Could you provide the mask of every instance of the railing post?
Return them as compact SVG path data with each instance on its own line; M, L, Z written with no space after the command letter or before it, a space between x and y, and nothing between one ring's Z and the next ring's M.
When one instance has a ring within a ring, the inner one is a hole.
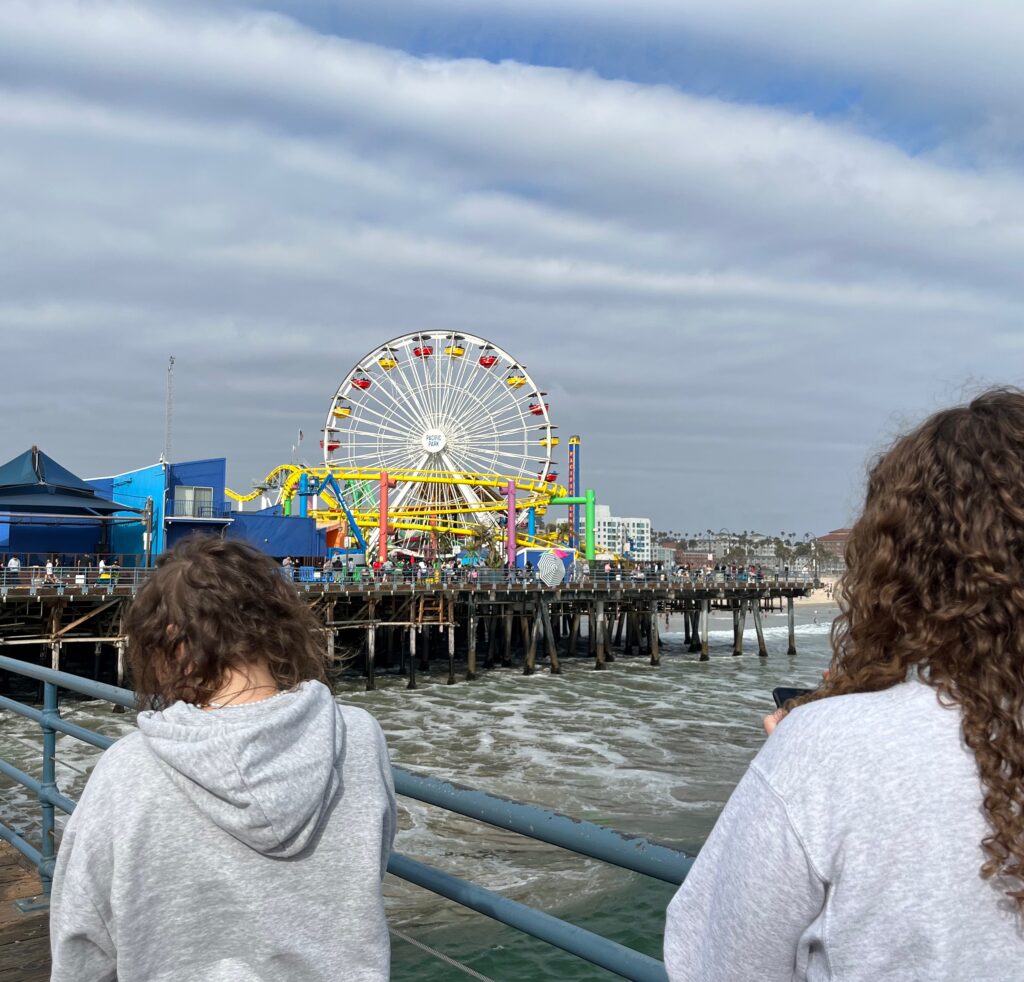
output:
M48 722L58 714L58 686L47 681L44 685L44 721L42 725L43 749L41 792L56 792L55 767L56 745L56 731ZM40 878L44 895L48 897L51 891L52 879L56 853L54 833L55 829L55 818L54 805L44 800L41 794L42 823L41 862L39 868Z

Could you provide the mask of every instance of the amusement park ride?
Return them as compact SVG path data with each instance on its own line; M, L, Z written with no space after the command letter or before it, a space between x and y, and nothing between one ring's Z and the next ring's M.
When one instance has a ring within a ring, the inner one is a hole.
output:
M476 336L443 332L429 332L399 336L365 355L345 377L330 404L322 432L323 466L288 464L277 467L249 495L226 491L234 501L245 503L275 493L286 514L307 515L340 532L347 543L342 550L385 561L390 550L409 556L437 558L458 553L460 546L479 549L502 543L507 565L514 565L518 548L576 550L580 547L578 506L585 507L585 558L594 559L594 491L578 494L578 437L570 438L569 488L560 485L554 454L560 440L550 419L548 402L524 367L500 347ZM569 542L538 532L535 520L553 505L570 505Z

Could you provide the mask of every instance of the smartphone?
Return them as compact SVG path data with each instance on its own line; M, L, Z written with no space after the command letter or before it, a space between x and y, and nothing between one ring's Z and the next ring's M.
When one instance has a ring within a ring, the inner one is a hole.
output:
M814 689L789 687L777 687L772 692L772 696L775 703L778 708L782 708L788 700L797 698L811 693Z

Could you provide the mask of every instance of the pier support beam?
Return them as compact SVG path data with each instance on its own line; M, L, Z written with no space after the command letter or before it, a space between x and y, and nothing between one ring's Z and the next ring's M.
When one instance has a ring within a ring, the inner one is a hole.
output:
M524 640L527 640L527 648L523 675L531 675L535 673L536 652L543 629L540 603L535 603L532 630L524 630ZM524 628L528 628L530 618L523 616Z
M689 611L686 615L689 620L690 626L691 641L688 649L690 653L696 653L701 651L700 628L700 621L702 614L702 607L697 607L696 602L693 610Z
M691 643L691 615L689 610L684 610L683 614L684 630L683 644L689 646Z
M498 618L492 614L486 618L487 656L485 663L485 667L489 669L494 667L496 662L497 648L497 636Z
M660 666L660 643L658 619L657 604L657 600L652 600L650 614L650 665L655 666Z
M509 608L505 608L503 615L503 637L504 645L502 651L501 665L504 667L512 666L513 662L512 652L513 648L513 613Z
M743 643L745 627L746 613L746 601L742 599L738 601L736 609L734 611L734 641L733 656L743 655Z
M561 670L558 655L556 639L548 607L543 600L537 606L542 619L543 627L546 638L550 669L550 673L554 675L561 674Z
M575 656L579 635L581 615L578 610L573 612L570 627L566 653L568 658Z
M454 667L455 643L455 623L449 623L446 625L442 625L440 630L444 631L447 627L448 643L448 662L449 672L447 682L448 685L453 685L456 681Z
M326 641L326 654L329 666L333 667L335 658L335 630L333 626L335 606L335 601L332 600L327 603L325 611Z
M607 626L603 600L595 600L594 607L593 620L596 624L596 633L594 650L595 656L595 670L604 670L606 666L606 630Z
M371 599L368 606L368 616L370 622L367 627L366 670L366 690L375 690L375 654L376 640L375 613L375 603Z
M761 607L760 601L754 601L751 605L758 646L758 653L759 657L767 657L767 652L764 635Z
M477 631L478 627L475 602L471 599L468 606L468 629L467 652L467 664L466 681L472 681L477 677L476 666Z
M709 660L709 628L710 612L711 602L709 598L702 601L700 633L700 661L705 661Z
M429 671L430 646L431 638L431 627L425 624L422 629L422 638L421 638L419 667L421 671Z
M795 642L795 607L793 595L787 597L788 636L788 644L787 655L793 655L797 654Z
M417 629L414 625L409 627L409 649L408 678L407 689L416 689L416 670L417 662L416 643Z

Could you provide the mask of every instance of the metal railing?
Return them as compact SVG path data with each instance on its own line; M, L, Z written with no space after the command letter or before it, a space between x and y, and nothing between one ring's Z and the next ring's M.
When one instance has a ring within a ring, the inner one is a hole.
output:
M535 806L393 767L396 793L522 835L673 884L681 884L694 859L673 848ZM0 838L12 845L38 868L43 897L17 903L24 910L46 907L56 859L55 812L73 813L76 803L60 792L56 782L56 734L62 733L103 750L116 742L111 738L60 718L58 687L130 709L137 708L134 694L130 691L0 655L0 669L43 683L43 709L0 695L0 707L39 723L43 739L41 778L36 779L0 757L0 773L31 791L39 800L42 813L40 846L35 846L16 830L0 821ZM391 874L568 952L624 978L646 982L664 982L666 975L662 961L399 853L392 853L387 868Z
M125 567L114 564L102 566L87 566L25 566L15 569L4 567L0 570L0 596L14 592L35 595L45 591L61 594L72 592L86 594L90 592L112 592L119 587L130 587L133 591L141 585L152 571L143 567Z
M330 570L311 566L295 566L281 571L300 587L331 586L359 588L464 589L507 587L554 589L542 581L536 570L517 569L512 571L482 567L463 567L453 570L431 568L425 571L414 569L375 570L366 566ZM706 591L721 588L755 590L774 589L808 589L818 582L805 574L757 576L712 572L706 574L645 571L617 571L593 570L581 568L569 569L557 587L608 591L657 588ZM0 597L10 594L35 596L42 592L85 594L99 592L113 593L117 588L129 588L134 593L153 571L143 567L116 566L92 566L53 567L51 572L40 566L23 566L16 570L0 567Z
M192 500L174 499L170 503L167 516L176 518L211 519L221 519L231 517L232 513L225 502L199 501Z

